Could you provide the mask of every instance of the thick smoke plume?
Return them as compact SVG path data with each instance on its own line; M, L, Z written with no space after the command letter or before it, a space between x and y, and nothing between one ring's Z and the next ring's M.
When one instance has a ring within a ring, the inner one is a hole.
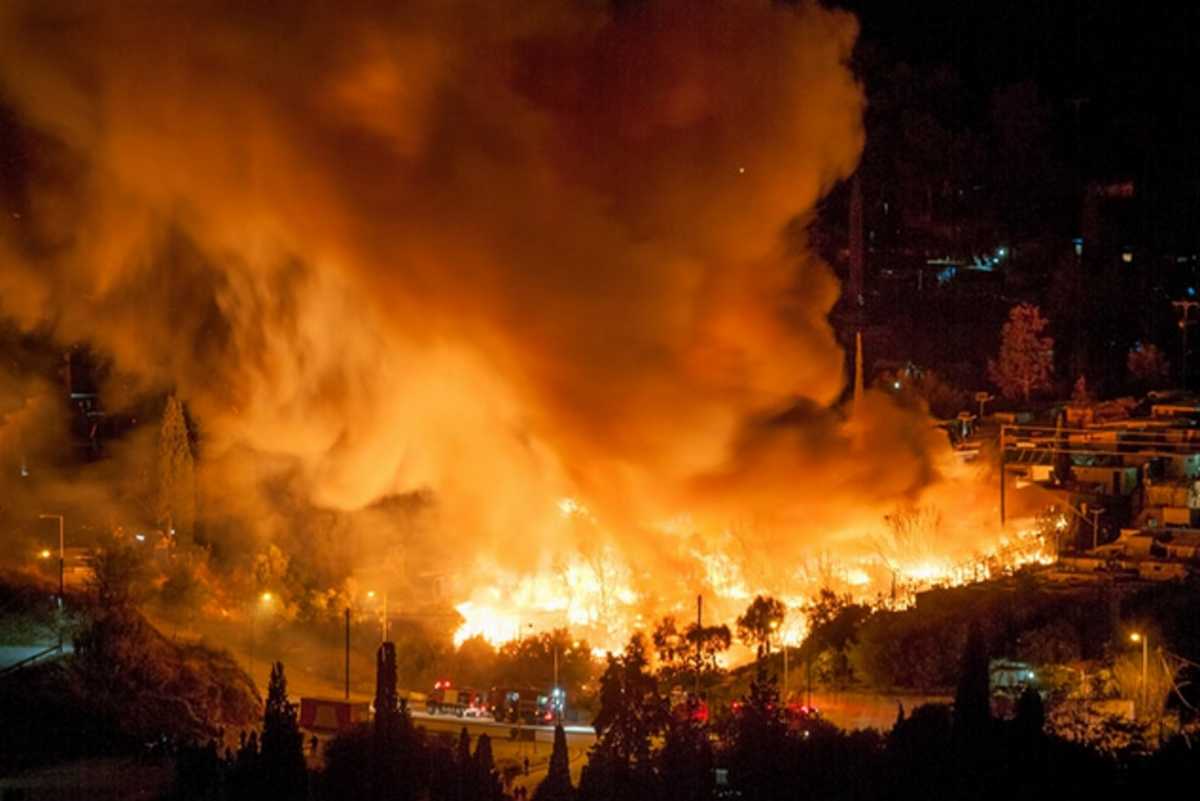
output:
M85 342L112 359L117 376L104 391L111 406L165 391L183 398L200 432L201 508L282 536L271 502L284 495L318 507L387 515L386 498L431 499L433 512L406 526L408 570L448 573L489 562L516 573L551 567L576 550L596 554L598 528L630 564L661 564L682 550L655 526L674 519L697 531L743 527L750 552L838 547L834 533L916 493L935 477L926 423L873 397L853 432L830 407L844 387L843 358L826 320L839 286L796 233L825 191L854 169L862 145L862 95L846 63L857 32L854 18L812 4L570 1L355 3L49 3L7 2L0 18L0 99L14 111L26 155L20 214L4 221L0 308L24 328L49 328L62 343ZM596 527L563 513L558 500L576 498ZM247 550L263 544L247 530Z

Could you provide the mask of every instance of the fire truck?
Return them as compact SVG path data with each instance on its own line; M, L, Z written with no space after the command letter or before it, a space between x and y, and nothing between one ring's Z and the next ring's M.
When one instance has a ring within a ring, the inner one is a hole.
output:
M480 693L468 688L454 688L450 680L440 680L435 683L433 690L426 697L426 708L429 713L435 715L443 714L456 715L460 717L482 711L485 707L485 700Z
M493 718L499 722L534 724L544 723L549 719L553 719L549 697L533 688L493 688L489 695L490 707Z

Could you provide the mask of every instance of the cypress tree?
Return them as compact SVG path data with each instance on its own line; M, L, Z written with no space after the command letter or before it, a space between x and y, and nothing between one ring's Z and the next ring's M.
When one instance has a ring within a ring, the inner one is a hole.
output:
M265 709L260 750L260 763L264 787L269 788L271 796L282 799L304 799L307 793L307 768L303 753L303 735L299 729L296 708L288 700L283 663L277 662L272 666Z
M405 788L401 786L400 752L400 740L402 716L397 701L397 678L395 645L390 642L383 642L377 652L377 674L372 744L371 775L372 797L378 801L385 801L404 797Z
M501 780L495 768L493 754L489 735L483 733L478 738L473 759L474 765L474 773L479 801L500 801L503 797L503 789Z
M1031 687L1026 687L1018 699L1014 721L1019 736L1028 741L1034 741L1041 737L1045 723L1045 708L1039 693Z
M976 741L987 733L990 723L990 687L989 660L982 632L977 624L972 624L969 630L962 659L959 681L956 691L954 709L954 725L956 737L961 741Z
M463 726L460 731L456 751L456 761L457 765L460 769L464 769L471 764L470 736L465 726Z
M158 477L159 481L156 511L159 521L165 525L169 520L179 542L190 542L193 535L196 512L194 463L189 436L182 403L173 395L167 399L160 429L158 456Z
M574 796L574 790L571 783L568 752L564 729L560 722L555 728L553 748L549 763L547 776L538 786L533 794L534 801L571 801Z
M470 736L465 726L460 729L460 734L456 745L453 768L455 779L455 794L458 801L476 801L477 797L476 791L477 787L473 767L473 762L470 749Z

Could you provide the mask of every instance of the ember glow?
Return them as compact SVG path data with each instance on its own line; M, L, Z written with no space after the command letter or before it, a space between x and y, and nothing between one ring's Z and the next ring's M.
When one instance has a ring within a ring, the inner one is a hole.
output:
M895 586L955 581L972 553L1006 553L981 479L953 475L946 448L925 418L869 391L851 421L839 405L845 365L826 318L840 290L829 268L808 249L803 225L824 193L858 164L864 98L846 63L857 32L853 17L812 4L650 2L616 12L594 3L416 1L382 17L320 3L298 3L285 35L251 3L215 16L181 4L158 4L127 16L119 4L90 3L66 13L41 2L8 2L0 15L2 99L30 144L24 215L0 221L0 312L23 330L49 331L61 346L85 343L113 366L101 396L115 410L175 392L203 436L195 483L207 502L196 528L225 563L210 568L227 607L272 585L278 615L354 602L355 587L387 587L393 609L438 601L464 618L455 640L481 634L496 643L532 629L569 625L609 648L659 613L684 609L703 592L715 619L728 619L762 590L798 601L828 582L866 598ZM922 503L938 507L948 523L917 549L889 546L885 514ZM135 433L112 458L118 472L136 472L153 433ZM112 519L140 523L147 514L113 490L98 491ZM9 420L27 446L46 434L33 414Z

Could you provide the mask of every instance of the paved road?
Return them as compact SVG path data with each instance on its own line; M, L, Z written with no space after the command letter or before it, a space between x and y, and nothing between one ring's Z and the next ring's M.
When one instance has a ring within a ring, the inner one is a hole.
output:
M529 775L517 775L512 787L524 786L530 796L538 784L546 777L554 730L553 726L524 726L518 727L484 718L460 718L448 715L433 715L423 712L412 712L414 723L432 732L445 732L455 736L465 727L472 738L472 745L479 734L486 733L492 738L494 755L498 768L503 768L506 763L523 766L525 758L529 760ZM565 727L572 780L577 784L589 750L596 739L592 726L570 725ZM515 727L533 734L534 740L518 740L510 737Z

